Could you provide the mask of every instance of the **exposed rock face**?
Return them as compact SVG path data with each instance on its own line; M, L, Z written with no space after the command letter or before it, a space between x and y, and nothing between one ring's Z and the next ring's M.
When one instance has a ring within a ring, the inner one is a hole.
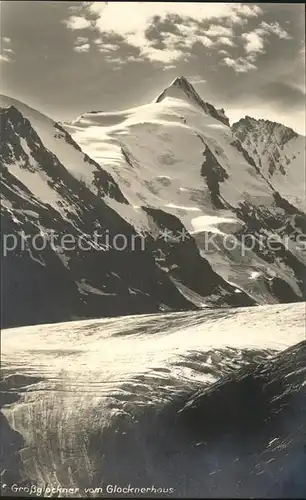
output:
M226 171L220 164L216 158L213 154L207 145L203 153L204 159L201 169L201 174L205 179L211 195L212 202L217 209L224 208L224 206L220 198L220 188L219 184L225 181L229 177Z
M278 145L282 147L290 140L298 137L298 134L294 130L279 123L263 119L258 120L249 116L245 116L245 117L234 123L232 127L234 131L243 143L248 137L253 132L254 138L258 139L262 134L267 134L267 142L271 141L273 135L278 141Z
M221 278L212 268L208 261L201 257L195 241L176 217L161 210L157 210L152 208L143 208L154 221L162 231L165 231L165 237L156 241L154 254L159 267L166 270L171 278L184 285L188 289L194 292L205 299L207 305L229 306L250 305L254 305L255 301L241 290L238 290Z
M298 134L292 129L281 124L262 119L257 120L247 116L232 125L232 129L235 136L238 139L260 170L262 174L273 187L275 191L279 191L282 196L293 203L297 208L302 209L305 213L305 202L302 185L306 182L303 167L305 160L305 137Z
M258 430L264 428L269 429L269 434L272 434L273 427L278 420L281 408L286 408L290 412L290 400L299 395L303 395L303 385L306 375L306 343L305 341L287 350L268 361L264 361L258 364L253 362L230 375L213 384L207 389L201 390L189 398L187 402L177 411L178 420L185 421L188 428L194 435L195 439L215 439L216 433L220 435L233 434L242 434L247 433L249 437L254 434L258 435ZM301 408L301 415L306 409Z

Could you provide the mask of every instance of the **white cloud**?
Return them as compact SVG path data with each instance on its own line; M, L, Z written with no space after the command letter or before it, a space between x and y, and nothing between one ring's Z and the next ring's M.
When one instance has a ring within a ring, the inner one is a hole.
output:
M207 36L203 35L204 36L200 35L195 37L197 38L193 41L196 42L198 42L205 46L206 47L210 47L214 45L214 44Z
M98 45L102 45L104 43L102 38L99 37L93 40L94 45L95 44Z
M232 58L228 57L225 57L222 62L226 65L232 68L238 73L245 73L251 70L254 70L258 68L253 64L246 58L240 57L236 60Z
M81 45L87 43L88 43L88 37L84 37L78 36L76 40L76 43Z
M251 32L242 34L242 39L246 41L245 47L244 47L247 54L252 53L262 52L264 48L265 40L255 31Z
M85 44L77 46L74 47L74 51L81 53L88 52L89 52L90 48L90 44L89 43L85 43Z
M305 41L303 41L301 45L301 47L299 51L298 52L298 57L305 70ZM305 76L304 74L304 78L305 80Z
M126 59L126 62L143 62L141 61L143 60L138 57L130 55L130 57L129 55Z
M237 16L232 18L232 20L238 24L245 24L249 18L257 17L263 13L262 9L257 5L237 4L236 3L238 12L237 11ZM229 20L231 19L230 17Z
M147 44L147 46L143 47L142 48L142 52L141 50L142 55L146 57L152 61L167 63L170 63L175 62L182 58L184 54L181 50L173 49L162 50L154 48Z
M264 21L262 21L259 27L260 30L264 33L269 33L273 34L277 36L281 39L289 39L293 38L288 34L288 32L282 28L278 22L268 23Z
M253 52L254 53L250 53L245 56L245 59L253 63L255 63L257 60L258 54Z
M206 36L217 37L219 36L230 37L234 35L232 26L231 28L215 25L211 25L207 31L205 32Z
M7 56L4 54L0 54L0 62L11 62L11 59Z
M89 51L91 46L90 45L88 37L86 37L78 36L76 40L76 44L74 47L74 51L81 53Z
M207 80L203 79L200 75L196 75L194 76L190 76L192 77L188 78L189 82L193 84L200 84L207 83Z
M70 16L68 20L64 21L68 28L72 30L80 30L88 28L90 28L92 25L91 21L81 16Z
M111 55L106 55L105 58L105 60L115 63L122 64L126 61L124 60L119 57L114 57Z
M244 47L247 54L254 53L261 53L265 52L264 48L268 40L268 37L273 34L274 35L281 39L290 39L291 37L286 30L281 27L278 22L269 23L262 21L259 25L254 31L242 34L241 37L246 43Z
M278 22L272 22L270 23L262 21L253 31L241 34L241 38L244 43L244 47L245 55L238 58L231 57L229 53L226 54L220 51L219 54L228 56L222 59L221 63L230 67L237 73L245 73L249 71L257 69L256 62L260 54L266 53L267 45L271 36L275 36L283 41L292 38L288 32L282 28Z
M0 62L12 62L12 58L11 57L14 52L10 47L11 43L11 39L7 37L4 37L0 40L2 41L4 46L2 47L1 45L1 49Z
M235 22L239 22L241 18L245 17L249 18L261 14L261 9L254 5L247 6L242 4L214 3L199 4L190 2L184 2L180 3L176 2L162 2L157 4L153 2L120 2L104 4L97 2L87 2L87 6L90 13L98 15L98 22L103 29L119 32L122 34L131 31L138 30L142 31L145 26L149 25L154 17L157 16L164 18L168 15L175 15L179 16L183 19L193 19L199 21L215 19L229 19Z
M119 46L115 44L105 43L101 42L103 43L97 44L97 45L99 52L103 53L103 52L107 53L116 51L120 48Z
M196 31L198 31L198 24L193 21L189 21L187 25L183 23L177 26L179 33L173 33L169 32L163 33L164 42L167 47L171 49L179 47L183 49L192 48L196 42L200 43L206 47L214 45L213 41L205 35L200 34Z
M215 21L226 23L232 26L236 24L243 24L246 19L260 15L262 12L259 6L236 3L209 3L201 4L189 2L167 2L163 3L143 2L116 2L112 3L86 2L83 9L83 17L73 15L66 22L68 28L76 30L92 27L102 34L120 35L128 43L139 49L143 58L166 63L171 63L186 57L186 49L191 48L196 41L207 47L220 43L230 46L235 44L229 39L233 34L232 27L219 26ZM168 16L179 16L180 22L175 24L180 33L163 34L166 38L166 48L162 50L155 48L152 42L146 38L146 30L154 24L154 19L157 15L161 20L166 20ZM199 29L202 22L210 21L213 23L206 32L202 28L202 34ZM212 41L210 37L218 39Z
M226 37L220 37L217 41L216 43L219 45L224 45L234 47L235 45L234 43L230 38Z
M166 64L162 67L163 72L164 71L172 70L176 69L176 65Z

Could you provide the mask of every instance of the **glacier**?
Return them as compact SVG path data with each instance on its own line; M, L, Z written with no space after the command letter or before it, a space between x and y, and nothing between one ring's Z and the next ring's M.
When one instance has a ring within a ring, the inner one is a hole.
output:
M113 494L120 496L178 497L219 498L305 498L306 393L306 348L304 326L305 312L303 303L295 304L133 316L20 327L2 330L2 379L1 383L2 453L4 494L12 494L12 484L25 490L31 486L44 493L47 488L60 496L97 496Z

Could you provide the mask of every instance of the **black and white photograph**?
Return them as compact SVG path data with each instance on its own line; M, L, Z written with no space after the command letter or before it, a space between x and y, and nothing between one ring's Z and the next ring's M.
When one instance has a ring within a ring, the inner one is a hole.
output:
M1 326L0 449L1 496L52 498L195 498L306 499L306 339L305 332L306 264L305 141L305 3L171 2L5 0L0 2L0 158L1 180Z

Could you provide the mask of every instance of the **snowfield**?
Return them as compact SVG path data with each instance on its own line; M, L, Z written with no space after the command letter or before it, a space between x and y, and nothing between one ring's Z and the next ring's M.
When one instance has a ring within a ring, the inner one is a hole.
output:
M305 463L306 359L304 340L305 304L294 304L183 313L145 315L6 329L2 330L2 367L1 400L4 437L2 446L5 494L10 494L12 484L58 489L60 496L93 496L110 493L111 487L130 488L123 496L140 497L135 488L147 488L141 496L172 497L249 497L256 498L289 497L304 498L306 486L303 468ZM260 362L266 363L262 377L272 376L262 395L268 394L272 413L270 427L262 416L267 409L247 377L239 379L242 366L252 366L252 374ZM225 377L234 373L235 398L243 398L241 409L225 395L232 385ZM284 350L302 342L289 358ZM244 428L250 418L255 418L257 427ZM281 404L289 395L290 405ZM213 384L222 379L221 389ZM212 394L205 392L210 386Z

